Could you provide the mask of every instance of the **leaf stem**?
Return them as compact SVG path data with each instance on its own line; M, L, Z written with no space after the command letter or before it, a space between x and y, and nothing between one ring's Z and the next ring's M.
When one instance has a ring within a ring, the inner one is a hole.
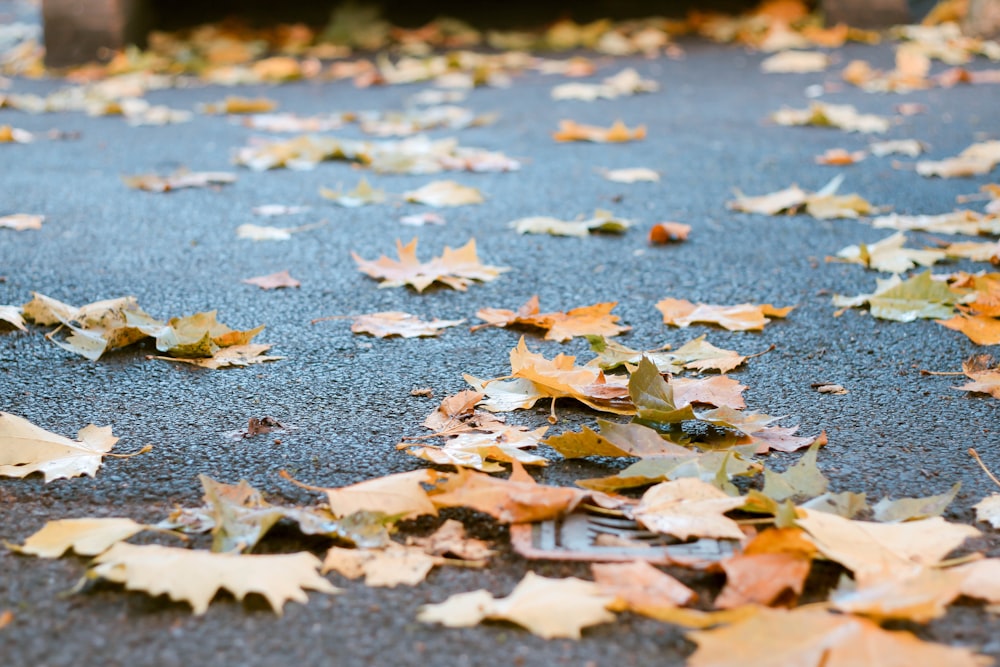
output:
M973 448L969 448L968 451L969 455L973 457L991 480L1000 488L1000 480L987 468L977 451Z

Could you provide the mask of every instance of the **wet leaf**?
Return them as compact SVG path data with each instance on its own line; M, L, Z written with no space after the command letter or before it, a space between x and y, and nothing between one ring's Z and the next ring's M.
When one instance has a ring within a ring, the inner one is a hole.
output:
M395 336L404 338L437 336L443 329L463 324L466 320L441 320L436 318L431 321L424 321L412 314L395 311L389 311L356 316L350 330L355 333L365 333L380 338Z
M0 411L0 476L23 478L35 472L42 472L46 483L58 479L66 479L83 475L95 476L104 458L119 440L111 434L111 427L97 427L92 424L80 430L76 441L47 431L18 416Z
M321 563L315 556L306 552L277 555L242 555L196 551L152 545L139 546L125 543L118 543L96 558L86 576L124 584L127 590L143 591L153 596L165 594L175 601L187 601L192 607L195 615L203 615L219 589L226 589L241 601L251 592L265 597L274 611L280 615L286 601L307 602L306 589L332 594L340 592L316 572Z
M554 449L566 459L582 458L593 456L622 457L674 457L683 459L696 458L695 453L663 438L656 430L636 423L624 424L598 419L600 434L585 426L579 432L569 431L546 439L543 443Z
M454 250L446 245L442 255L424 263L418 261L416 255L417 240L413 239L409 244L403 245L400 241L396 242L399 260L393 260L383 255L376 261L365 260L352 251L352 256L362 272L374 278L381 280L380 287L397 287L408 285L421 292L436 281L459 291L465 291L472 281L486 282L493 280L509 268L481 264L477 254L475 241L471 240L464 246Z
M421 606L416 619L426 623L439 623L448 627L472 627L484 620L503 620L517 624L542 637L579 639L583 628L597 624L611 622L616 618L606 607L615 599L603 592L598 584L574 578L550 579L529 572L506 598L494 598L485 590L454 595L441 603Z

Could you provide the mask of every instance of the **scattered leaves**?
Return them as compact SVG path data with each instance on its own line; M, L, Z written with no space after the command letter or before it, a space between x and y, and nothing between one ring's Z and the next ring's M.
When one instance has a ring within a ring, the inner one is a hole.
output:
M943 178L969 177L989 173L1000 161L1000 140L993 140L970 145L957 156L938 161L920 161L916 163L916 170L918 174L927 177L937 176Z
M874 270L895 273L902 273L918 266L930 266L945 259L948 255L946 251L924 249L904 248L907 238L901 231L874 243L848 246L837 253L836 259L846 262L860 264Z
M356 188L349 192L344 193L326 188L320 188L320 195L326 199L333 201L343 207L353 208L368 205L383 203L387 198L385 191L380 189L376 189L371 186L365 178L362 178Z

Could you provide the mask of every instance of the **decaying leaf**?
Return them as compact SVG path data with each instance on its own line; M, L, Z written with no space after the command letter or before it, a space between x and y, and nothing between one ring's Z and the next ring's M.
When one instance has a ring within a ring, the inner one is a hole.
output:
M300 281L291 277L288 270L284 270L276 273L245 279L240 282L253 285L265 290L269 290L281 288L297 288L301 285Z
M907 631L884 631L874 622L849 615L836 614L825 610L807 607L791 611L763 609L748 617L721 628L691 633L687 636L699 646L688 662L688 667L772 667L790 665L797 667L832 667L862 665L873 667L922 664L937 664L955 667L984 667L986 661L968 649L951 647L922 641Z
M760 330L774 318L784 318L795 306L777 308L770 304L756 305L747 303L730 306L695 304L685 300L670 298L666 298L657 303L656 308L662 313L664 323L672 326L684 328L694 323L712 323L731 331L747 331Z
M41 228L46 216L41 215L22 214L10 214L12 215L0 216L0 229L11 229L15 231L36 230Z
M771 120L780 125L791 125L795 126L808 125L839 128L848 132L873 133L882 133L888 131L891 122L887 118L871 114L861 114L852 105L836 105L813 102L809 109L784 109L771 115Z
M383 203L388 198L384 190L373 188L365 178L362 178L355 189L345 193L338 190L336 191L326 188L320 188L320 195L326 199L330 200L344 207L353 208L369 205Z
M968 538L978 536L980 531L970 526L949 523L938 517L901 523L879 523L849 520L832 514L800 509L797 524L806 531L821 553L827 558L839 563L852 572L859 586L908 577L921 568L935 566Z
M629 184L639 182L658 182L660 178L658 171L643 167L636 167L632 168L623 168L610 170L606 169L600 171L605 179L612 182Z
M836 295L832 298L834 305L840 308L860 307L867 304L872 315L878 318L906 322L914 321L919 318L932 319L947 317L954 312L954 305L962 300L963 294L950 289L946 283L933 280L929 270L912 277L904 281L896 275L884 280L876 279L877 284L875 292L851 297Z
M655 430L637 423L621 424L600 419L598 423L600 430L599 434L585 425L581 431L567 431L559 435L547 438L543 443L554 449L566 459L584 458L590 456L655 458L672 457L679 459L691 459L697 457L696 453L666 440Z
M559 142L583 141L601 143L620 143L644 139L646 135L646 129L643 124L630 130L621 120L617 120L609 128L580 124L570 120L561 120L559 124L559 130L553 134L553 138Z
M355 333L365 333L380 338L399 336L404 338L437 336L443 329L463 324L466 320L441 320L436 318L431 321L423 321L417 316L407 313L395 311L389 311L356 316L350 330Z
M352 251L352 256L362 272L381 281L379 287L397 287L408 285L421 292L436 281L458 291L465 291L472 281L486 282L493 280L509 268L481 264L478 258L475 240L471 240L464 246L454 250L446 245L442 255L424 263L418 261L416 255L417 240L413 239L409 244L403 245L400 241L396 242L399 260L393 260L383 255L376 261L365 260Z
M466 186L451 180L444 180L440 181L434 181L420 188L404 193L404 197L407 201L437 207L449 207L479 204L485 201L482 194L477 188Z
M611 233L625 233L632 225L632 221L616 217L609 211L599 209L594 212L594 218L583 220L565 221L545 216L533 216L512 221L509 226L521 234L549 234L555 236L588 237L592 232Z
M663 222L654 224L650 229L648 239L651 244L658 245L681 242L686 241L691 230L691 226L686 224L673 222Z
M727 512L744 505L744 498L730 496L712 485L695 478L682 478L677 480L660 483L647 490L636 507L631 510L631 515L643 526L650 530L669 535L685 540L693 536L717 538L741 539L745 536L736 522L723 515Z
M92 424L81 429L74 440L46 431L23 418L6 412L0 412L0 476L21 478L36 472L42 472L47 483L56 479L69 478L85 475L95 476L104 458L119 439L112 435L111 427L97 427Z
M580 638L582 628L613 621L616 617L606 609L614 600L614 596L606 594L598 584L574 578L551 579L529 572L506 598L494 598L485 590L453 595L444 602L421 606L417 619L426 623L439 623L448 627L469 627L477 625L483 620L503 620L515 623L544 638Z
M970 145L957 156L938 161L920 161L916 163L916 170L918 174L927 177L937 176L943 178L968 177L990 173L1000 162L1000 140L993 140Z
M574 337L592 336L609 337L630 330L629 326L618 325L619 317L610 313L618 303L612 302L577 308L564 312L540 313L539 300L536 294L516 311L503 309L485 308L478 311L476 315L486 323L472 327L472 332L487 327L525 327L542 329L545 333L545 339L563 342Z
M393 587L402 584L412 586L422 582L434 566L443 564L447 559L429 554L419 547L402 545L396 542L392 542L383 549L352 549L333 546L328 550L323 563L322 572L326 573L332 570L352 579L364 576L366 585L381 587Z
M1000 366L997 366L990 355L975 355L963 362L963 373L973 381L956 388L960 390L977 393L988 394L996 398L1000 398Z
M58 558L71 548L77 555L92 556L102 553L114 544L130 537L148 528L127 518L79 518L48 521L44 527L27 538L23 545L6 545L16 552L46 558Z
M956 496L961 487L961 483L955 483L949 491L943 494L921 498L902 498L894 501L884 498L873 507L874 517L879 522L896 522L917 520L940 516Z
M725 609L738 608L747 604L757 604L771 606L791 606L802 592L811 566L810 559L797 554L785 553L754 553L734 556L721 561L720 565L726 575L726 584L714 603L716 608Z
M130 187L147 191L160 193L187 188L196 188L228 184L236 181L236 175L228 172L191 172L182 170L167 176L159 176L152 174L123 177L123 181Z
M838 260L862 265L874 270L895 273L902 273L917 266L930 266L945 259L948 255L947 251L909 248L904 248L907 238L901 231L872 244L863 244L849 246L839 251L836 256Z
M4 323L22 331L27 331L21 307L10 305L0 305L0 323Z
M280 615L286 601L307 602L306 589L332 594L341 592L316 572L321 564L318 558L307 552L276 555L243 555L197 551L153 545L138 546L126 543L118 543L96 558L87 577L125 584L126 589L142 591L154 596L166 593L172 600L189 602L195 615L203 615L219 589L226 589L240 601L252 592L265 597L274 611Z
M694 601L697 596L695 592L676 579L644 561L635 561L626 563L593 563L591 569L596 583L604 594L614 597L614 601L607 608L613 611L631 611L635 613L656 617L655 613L660 610L684 606Z
M762 61L760 65L761 71L768 73L807 73L824 71L830 65L830 57L825 53L813 51L805 51L787 50L775 54Z
M976 517L978 521L989 523L993 528L1000 529L1000 493L995 493L988 496L975 505Z

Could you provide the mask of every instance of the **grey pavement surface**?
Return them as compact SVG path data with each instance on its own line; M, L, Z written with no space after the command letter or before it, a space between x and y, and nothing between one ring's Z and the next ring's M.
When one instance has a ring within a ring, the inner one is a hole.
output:
M463 372L487 378L505 374L518 331L448 329L437 339L375 340L351 334L347 320L309 324L313 318L391 310L445 318L471 318L480 307L517 307L536 292L544 309L565 309L614 299L631 332L621 340L636 349L679 343L706 332L713 343L749 353L776 347L733 375L746 385L749 408L785 416L806 434L829 433L818 463L836 491L866 492L871 499L941 493L960 480L963 489L945 517L971 524L973 504L994 490L965 451L970 445L1000 469L996 400L955 391L956 378L920 376L920 369L954 370L979 347L931 321L898 325L852 311L834 319L829 294L870 292L876 273L822 260L846 245L888 235L861 222L736 214L724 208L734 188L757 195L796 183L813 190L843 172L843 189L901 213L941 213L991 179L927 180L876 157L844 169L814 166L812 157L831 147L863 148L869 138L828 129L774 127L763 120L782 105L805 106L805 87L837 78L837 74L762 75L759 54L693 41L683 61L617 59L598 73L606 76L629 64L662 84L658 94L591 103L550 101L553 78L525 74L508 90L476 89L467 106L502 114L494 126L454 132L463 144L501 150L526 162L519 173L447 175L486 192L486 204L443 211L447 226L412 228L399 225L399 216L427 210L413 203L342 210L317 196L319 186L354 186L362 172L344 163L324 163L312 172L253 172L230 165L230 153L255 133L218 117L196 116L190 124L129 128L118 118L0 112L0 122L42 133L51 129L81 132L80 140L0 146L0 200L4 213L31 212L48 216L40 232L0 232L0 303L24 303L34 290L74 304L132 294L155 317L169 317L217 308L220 320L237 328L268 324L260 339L286 360L244 369L208 371L143 358L153 350L143 344L92 363L46 342L42 330L0 333L0 407L67 436L90 422L113 425L122 452L153 444L148 455L106 461L96 478L0 480L1 538L18 543L53 518L122 515L154 522L176 505L200 504L199 473L230 483L245 478L276 501L307 503L318 498L278 478L281 468L314 485L337 486L424 465L394 448L401 436L421 434L420 422L443 396L464 389ZM13 609L14 623L0 633L0 655L6 665L503 665L680 665L693 648L679 629L624 613L617 623L589 629L581 641L546 641L503 623L452 631L415 622L417 606L480 587L505 595L528 569L550 576L588 576L585 566L524 560L509 549L506 530L479 516L461 514L476 535L498 540L500 554L488 570L438 569L421 586L385 590L333 577L343 596L311 595L309 605L289 604L278 618L259 600L241 604L222 594L201 619L187 607L102 584L65 597L84 570L84 559L38 560L0 550L0 609ZM901 119L886 136L929 142L932 157L951 156L978 139L1000 137L999 89L982 86L887 96L846 89L823 99L890 116L899 102L924 102L930 112ZM416 235L422 259L475 237L483 261L513 268L496 281L459 291L382 289L355 269L350 250L372 259ZM295 113L396 108L421 85L357 90L348 83L303 83L275 87L199 88L150 93L149 100L189 109L228 94L267 95ZM668 296L712 303L766 302L798 306L790 317L754 334L664 327L653 304ZM506 223L527 215L577 216L599 206L641 223L626 235L576 239L515 235ZM974 647L1000 658L999 624L978 606L961 604L927 627L907 626L926 639ZM119 175L181 168L238 171L239 181L231 186L158 195L127 189ZM274 224L330 223L280 244L237 240L236 226L255 221L251 207L271 203L311 205L312 211ZM646 141L621 145L556 144L550 136L560 118L607 124L617 118L650 128ZM616 464L598 461L556 463L535 476L559 485L614 471ZM693 225L690 241L670 247L647 247L644 230L664 219ZM662 182L622 185L604 181L596 168L644 166L662 171ZM268 414L297 429L234 443L224 435ZM299 289L264 292L239 280L286 269L303 282ZM436 177L364 174L377 186L399 194ZM837 57L891 64L889 47L848 46ZM554 431L594 423L595 413L566 403ZM532 350L588 355L585 342L550 343L528 335ZM324 547L284 533L268 538L261 551ZM671 571L701 591L718 590L720 576ZM543 425L548 406L509 416L516 423ZM1000 556L998 534L981 524L985 536L972 546ZM849 395L820 395L809 387L819 381L843 384ZM16 81L14 90L52 90L58 83ZM798 456L775 454L769 463L782 468ZM434 399L410 396L420 386L434 389ZM434 527L427 519L408 528L420 532ZM983 267L960 261L943 270Z

